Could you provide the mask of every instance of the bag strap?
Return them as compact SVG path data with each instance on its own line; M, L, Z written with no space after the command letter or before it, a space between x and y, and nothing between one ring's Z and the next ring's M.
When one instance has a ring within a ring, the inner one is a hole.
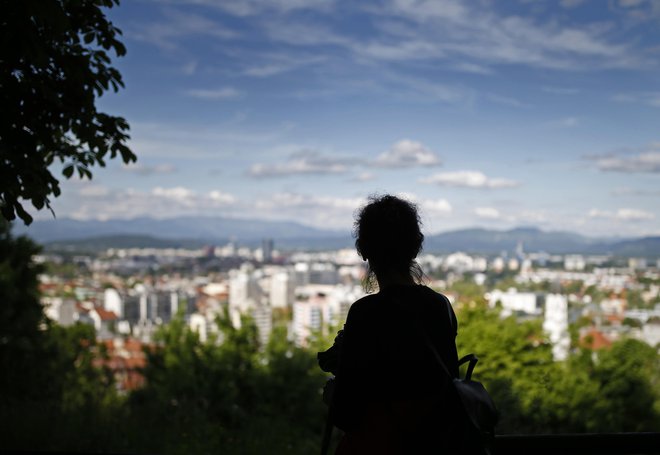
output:
M321 451L321 455L327 455L329 448L332 434L334 425L333 424L332 411L332 407L329 405L328 409L322 442Z
M418 319L416 321L428 347L429 347L438 362L447 375L452 379L454 378L440 355L431 341L427 333ZM478 357L474 354L470 353L458 360L458 366L459 366L469 361L469 363L465 378L466 380L470 380L474 369L478 361ZM445 297L450 326L454 329L454 320L452 316L451 305L449 301Z

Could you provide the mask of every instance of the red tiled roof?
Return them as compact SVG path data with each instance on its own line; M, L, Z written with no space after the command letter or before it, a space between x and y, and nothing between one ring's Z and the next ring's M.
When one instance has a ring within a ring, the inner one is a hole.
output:
M103 321L116 320L117 316L114 312L106 310L101 307L95 307L95 310L101 319Z
M580 338L580 346L594 350L598 350L608 348L612 345L612 341L608 338L601 332L594 328L593 328L583 334Z

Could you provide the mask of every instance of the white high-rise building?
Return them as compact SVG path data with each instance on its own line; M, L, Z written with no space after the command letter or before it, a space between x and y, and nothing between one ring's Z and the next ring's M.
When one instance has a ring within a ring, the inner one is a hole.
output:
M229 285L229 305L230 311L234 310L240 313L247 313L255 303L260 301L261 295L261 290L258 285L257 279L254 275L254 270L252 266L248 264L244 264L239 270L233 270L230 272Z
M299 346L306 346L310 337L314 331L322 330L323 314L328 311L326 309L327 303L325 298L305 301L296 301L293 305L293 313L292 324L293 336L295 343Z
M123 307L123 302L121 297L119 293L116 289L112 288L107 288L104 292L104 302L103 306L105 310L114 312L120 319L124 316Z
M262 345L266 345L268 343L272 330L272 309L270 306L258 304L260 305L255 305L251 312L253 318L257 329L259 340Z
M329 295L323 294L317 294L304 301L296 301L293 305L293 314L292 323L293 337L296 344L300 346L306 346L311 335L316 331L322 330L330 324L337 323L341 312L341 305L338 300Z
M512 288L505 292L498 290L494 290L486 294L485 297L488 301L490 307L492 308L496 306L498 302L502 305L502 317L506 317L514 313L522 312L531 315L541 316L542 312L542 303L536 293L524 292L518 292L516 289Z
M291 274L288 271L285 270L277 272L272 275L270 283L270 306L273 308L285 308L289 307L293 304L295 285Z
M581 255L566 255L564 258L564 270L584 270L586 266L586 262L585 258Z
M559 361L565 360L568 356L570 345L570 337L568 331L568 302L566 296L558 294L548 294L545 298L545 308L543 325L543 329L548 333L552 346L552 351L554 360Z

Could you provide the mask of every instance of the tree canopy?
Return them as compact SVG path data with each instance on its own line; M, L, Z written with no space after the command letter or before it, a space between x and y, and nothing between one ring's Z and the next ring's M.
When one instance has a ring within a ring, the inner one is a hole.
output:
M122 32L106 18L103 8L117 6L120 0L0 0L0 99L0 210L4 219L13 220L18 216L28 225L33 219L23 204L29 202L37 209L50 208L50 195L57 197L61 192L58 178L52 173L52 164L61 163L63 176L70 179L75 173L81 178L92 178L92 166L105 166L105 159L120 156L125 163L135 161L136 157L126 144L129 126L125 119L98 111L95 103L108 90L118 91L124 85L120 72L111 65L110 51L120 58L127 51L118 38Z

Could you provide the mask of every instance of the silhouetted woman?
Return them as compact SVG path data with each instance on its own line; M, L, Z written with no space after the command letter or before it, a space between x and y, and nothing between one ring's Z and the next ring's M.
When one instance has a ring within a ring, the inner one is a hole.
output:
M336 454L405 454L450 452L446 435L451 432L453 400L447 393L450 380L432 353L429 343L433 345L455 377L458 373L456 343L457 321L447 297L421 284L422 272L415 259L421 250L424 237L420 229L420 221L415 205L391 195L371 198L369 203L360 210L356 218L354 233L357 251L369 264L365 288L370 293L377 283L378 292L358 300L351 306L343 331L338 336L332 348L318 356L322 369L334 372L336 378L330 404L332 422L346 433L337 449Z

